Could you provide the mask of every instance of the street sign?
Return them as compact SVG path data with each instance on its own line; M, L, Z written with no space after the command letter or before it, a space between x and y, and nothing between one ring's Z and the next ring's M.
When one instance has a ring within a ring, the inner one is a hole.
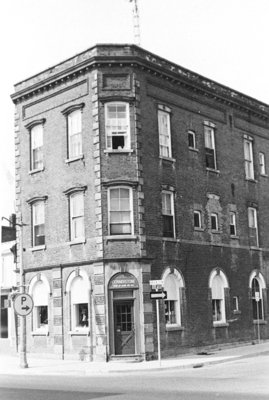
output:
M166 299L167 297L167 291L153 291L151 292L150 293L150 298L153 299L157 300L160 299Z
M31 296L27 294L19 294L15 297L14 304L14 309L17 314L21 316L25 316L31 313L33 308L33 300Z
M150 282L149 282L151 286L164 286L164 280L150 280Z

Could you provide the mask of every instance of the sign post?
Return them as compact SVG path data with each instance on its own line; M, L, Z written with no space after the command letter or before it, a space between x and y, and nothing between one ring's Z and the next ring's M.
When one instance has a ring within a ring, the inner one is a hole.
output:
M255 296L257 311L257 329L258 341L258 345L260 342L260 331L259 314L259 308L260 294L259 292L255 292Z
M151 279L150 284L154 290L155 291L150 292L150 295L151 299L155 299L156 300L156 304L157 324L157 334L158 352L158 356L159 366L161 366L161 357L160 338L160 326L159 307L159 299L165 299L167 296L167 292L163 291L164 281L162 280L152 280Z

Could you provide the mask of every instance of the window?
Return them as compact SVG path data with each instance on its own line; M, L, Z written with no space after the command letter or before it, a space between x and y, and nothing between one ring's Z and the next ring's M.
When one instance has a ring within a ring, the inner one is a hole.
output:
M158 109L158 119L159 141L159 153L161 157L167 157L171 158L172 157L171 148L171 139L170 118L170 113L166 111Z
M261 152L259 154L259 163L260 173L261 175L265 175L266 174L265 161L265 154Z
M130 188L124 187L118 187L109 189L109 235L131 235L133 232L132 201L132 192Z
M45 244L45 202L43 201L38 201L32 204L32 221L33 247L43 245Z
M212 213L211 216L211 230L213 230L217 231L219 229L218 220L218 215L216 213Z
M70 327L72 331L81 331L88 330L89 324L89 289L88 278L83 275L76 276L74 272L69 279L68 287L70 284L70 301L71 321Z
M85 235L84 226L84 194L81 190L81 192L74 193L70 195L70 236L71 241L75 241L77 240L84 239Z
M236 213L234 212L230 212L230 235L232 236L236 236L237 231L236 230Z
M196 210L195 212L194 210L194 228L201 228L201 212Z
M209 123L208 124L210 125L204 125L204 129L205 147L206 163L206 167L212 169L216 170L217 169L216 165L216 161L215 140L215 134L213 124Z
M248 209L248 218L249 234L250 246L258 247L259 245L258 236L257 217L257 212L256 208L250 207Z
M256 277L252 279L251 290L252 305L253 319L256 320L262 320L264 319L263 300L262 292L259 280L257 277Z
M196 148L196 141L195 132L191 131L188 131L188 147L194 149Z
M68 158L70 159L78 157L82 155L82 113L81 109L78 109L71 112L67 115L68 125Z
M174 209L173 192L163 191L162 194L162 207L163 227L163 237L174 237L175 235L174 220Z
M130 136L129 107L129 103L116 102L106 104L105 109L106 140L106 148L109 150L121 150L130 149Z
M239 297L237 296L233 296L232 303L233 308L233 312L238 312L239 310Z
M245 137L244 142L244 149L245 167L245 173L246 179L254 179L254 173L253 154L253 149L252 140L250 139L246 139Z
M222 271L216 269L211 273L210 278L209 287L211 288L212 302L211 306L212 308L212 313L213 325L217 325L221 323L226 323L225 300L225 289L228 288L228 283L226 277Z
M31 170L39 170L43 169L43 124L39 124L32 127L30 132L31 152Z
M49 284L46 278L43 274L35 276L31 281L29 287L29 292L33 299L33 304L34 304L32 316L32 325L33 333L42 334L48 334L48 317L49 319L48 304L50 289Z
M182 291L184 287L183 280L180 273L176 270L172 271L169 267L164 274L164 289L167 293L167 299L165 299L165 315L166 327L168 328L174 325L178 326L182 325Z

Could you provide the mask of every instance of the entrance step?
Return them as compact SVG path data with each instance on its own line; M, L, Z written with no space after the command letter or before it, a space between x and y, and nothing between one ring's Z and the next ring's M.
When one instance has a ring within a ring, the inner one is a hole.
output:
M125 355L112 355L109 357L109 361L116 362L142 362L144 359L142 355L136 354L132 355L129 354Z

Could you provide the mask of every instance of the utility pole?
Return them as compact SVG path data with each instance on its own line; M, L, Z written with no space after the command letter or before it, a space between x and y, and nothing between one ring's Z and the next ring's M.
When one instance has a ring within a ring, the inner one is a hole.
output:
M140 46L140 30L139 15L138 0L129 0L130 3L133 3L133 20L134 38L134 43L139 46Z

